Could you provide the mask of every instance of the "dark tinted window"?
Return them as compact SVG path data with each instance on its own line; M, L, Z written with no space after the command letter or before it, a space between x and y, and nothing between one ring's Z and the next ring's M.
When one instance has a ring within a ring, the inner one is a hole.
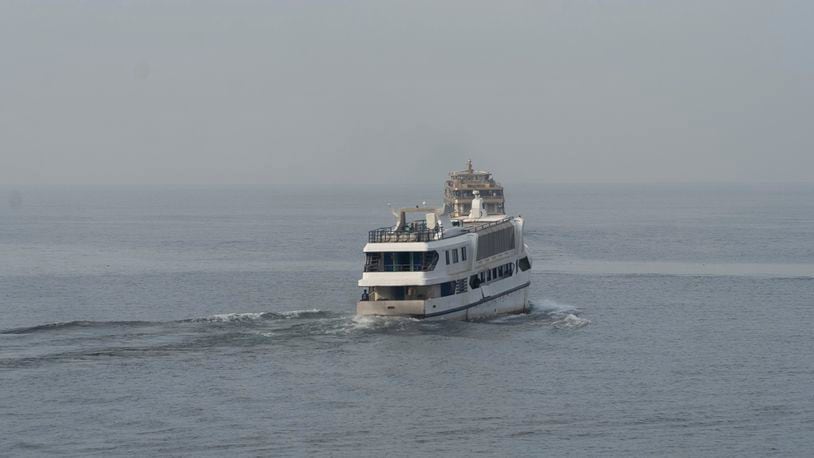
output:
M455 288L456 284L455 280L450 282L446 282L441 284L441 296L444 297L449 296L455 294Z
M515 231L513 226L508 226L492 232L481 235L478 238L477 259L480 260L511 249L515 248L515 239L514 237Z
M438 260L438 254L435 250L430 252L380 252L366 253L365 272L388 272L421 271L425 272L434 270Z
M481 282L479 276L477 275L472 275L470 278L469 284L471 289L475 289L479 287Z

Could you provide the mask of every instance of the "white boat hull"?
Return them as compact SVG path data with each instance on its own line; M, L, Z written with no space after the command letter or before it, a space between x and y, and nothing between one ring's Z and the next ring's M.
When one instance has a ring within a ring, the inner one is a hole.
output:
M441 298L422 300L376 301L358 301L357 306L357 315L400 316L431 320L479 320L488 319L500 315L522 313L529 312L528 297L529 282L506 287L503 291L489 291L490 288L484 287L463 294Z

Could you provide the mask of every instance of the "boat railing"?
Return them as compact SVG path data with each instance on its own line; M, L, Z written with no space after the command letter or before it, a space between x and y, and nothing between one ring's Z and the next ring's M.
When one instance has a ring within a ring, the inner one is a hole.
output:
M397 230L391 227L383 227L369 231L368 243L418 242L429 242L443 239L446 237L445 232L441 229L430 230L423 226L418 229L408 227ZM456 226L456 231L450 236L455 236L467 233L474 233L511 221L513 217L508 217L495 221L487 222L480 224L461 226Z
M391 227L384 227L369 231L369 243L407 242L426 242L443 239L443 231L438 229L434 230L426 229L422 229L414 230L408 227L400 230L395 230Z
M364 268L364 272L428 272L432 270L433 266L432 264L388 264L384 265L380 264L367 264Z
M427 229L413 230L407 228L399 230L395 230L391 227L385 227L369 231L368 243L375 243L417 242L427 242L439 240L446 238L445 232L441 229L431 230ZM500 220L480 224L455 227L456 231L451 234L452 237L466 233L474 233L511 221L513 217L507 217Z
M461 228L464 232L469 233L478 232L494 226L495 226L511 221L513 217L507 217L500 220L484 223L478 225L462 226Z

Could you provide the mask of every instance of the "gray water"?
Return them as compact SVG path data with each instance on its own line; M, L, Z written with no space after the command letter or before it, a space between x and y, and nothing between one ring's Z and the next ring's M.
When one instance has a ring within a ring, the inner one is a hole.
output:
M175 188L71 187L0 189L0 443L1 454L252 456L308 455L593 456L669 455L692 456L807 456L814 445L814 185L719 186L513 185L507 182L509 210L527 217L527 241L533 258L532 313L473 323L358 318L353 315L367 229L391 223L386 202L402 205L438 201L440 187L336 187L311 190L269 187Z

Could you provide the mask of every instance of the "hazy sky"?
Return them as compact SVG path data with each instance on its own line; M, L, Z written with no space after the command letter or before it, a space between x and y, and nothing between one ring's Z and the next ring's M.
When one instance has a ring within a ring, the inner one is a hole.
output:
M501 182L577 182L814 181L814 1L763 1L470 1L171 1L103 0L68 1L2 0L0 4L0 184L147 183L288 183L309 180L332 183L437 183L471 156L476 166L493 170Z

